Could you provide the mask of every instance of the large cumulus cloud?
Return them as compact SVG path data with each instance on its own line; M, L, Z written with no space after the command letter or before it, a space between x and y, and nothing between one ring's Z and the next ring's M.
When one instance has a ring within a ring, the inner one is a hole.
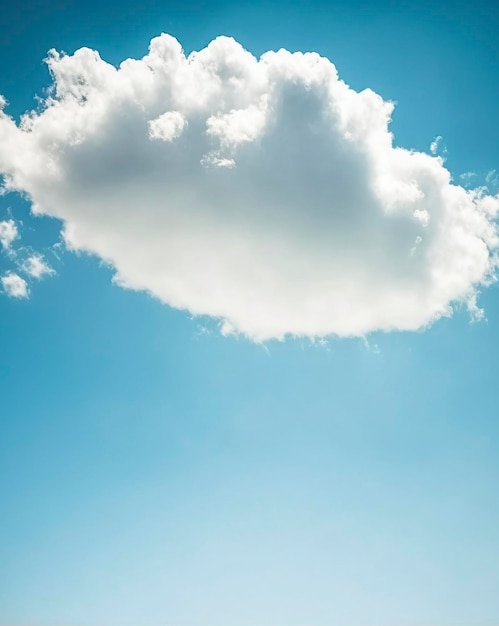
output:
M25 115L18 125L3 112L0 121L0 166L7 188L29 195L35 212L61 218L68 247L96 254L116 269L116 282L129 288L147 291L171 306L219 318L225 331L241 332L256 340L287 336L361 336L375 330L416 330L451 312L454 305L465 303L475 314L477 290L494 278L498 240L494 219L499 207L499 198L455 185L439 157L394 147L388 127L393 106L369 89L357 93L339 79L334 64L314 53L267 52L258 60L231 38L219 37L202 50L186 57L175 38L164 35L152 40L147 56L139 60L127 59L117 69L103 61L95 51L84 48L69 56L51 52L47 61L54 80L52 90L40 111Z

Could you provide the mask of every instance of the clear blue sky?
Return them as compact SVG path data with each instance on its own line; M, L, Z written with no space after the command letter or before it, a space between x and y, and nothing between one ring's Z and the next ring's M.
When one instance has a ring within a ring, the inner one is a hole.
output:
M498 392L499 298L496 285L483 290L479 300L487 319L473 324L463 310L421 332L375 333L367 339L332 339L322 346L298 339L258 344L243 338L221 336L214 324L173 309L143 293L126 290L111 282L113 272L94 257L61 251L59 258L48 252L61 230L57 220L31 217L27 200L13 193L0 198L0 219L14 218L27 245L44 252L57 274L33 285L30 299L0 298L0 626L497 626L499 622L499 447ZM34 106L33 96L50 83L43 61L50 47L70 53L84 45L96 49L111 64L146 54L149 39L163 31L175 35L187 51L199 49L220 33L234 37L256 56L269 49L313 50L331 59L344 80L357 90L369 87L397 105L391 127L397 145L424 151L438 134L448 148L446 165L454 176L475 171L480 184L491 169L499 169L497 106L499 99L499 12L486 2L434 6L425 2L228 4L222 3L98 2L29 0L25 5L5 6L0 16L1 90L14 117ZM0 269L6 271L11 260L4 254Z

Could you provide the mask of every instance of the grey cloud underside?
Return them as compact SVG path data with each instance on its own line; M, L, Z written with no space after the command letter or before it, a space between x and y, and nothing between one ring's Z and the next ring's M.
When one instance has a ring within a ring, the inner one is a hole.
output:
M96 254L115 268L117 281L125 287L148 291L169 305L222 320L224 332L241 332L256 340L292 336L361 336L375 330L416 330L451 312L453 304L465 303L476 313L477 289L494 279L498 238L494 220L499 207L499 198L453 185L441 159L393 147L388 127L392 106L369 90L357 94L338 78L333 64L315 54L267 53L258 61L231 39L219 38L203 50L186 58L175 39L165 35L152 41L149 54L141 60L127 60L117 70L84 48L71 57L54 54L48 60L54 79L54 93L40 113L30 114L18 127L4 113L0 123L0 166L9 188L30 194L34 210L63 219L67 246Z

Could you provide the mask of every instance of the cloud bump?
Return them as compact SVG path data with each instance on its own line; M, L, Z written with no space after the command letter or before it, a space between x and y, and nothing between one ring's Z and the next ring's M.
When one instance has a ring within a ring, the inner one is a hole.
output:
M464 303L477 314L476 299L479 288L494 279L498 235L494 220L499 208L499 197L454 185L440 157L394 147L388 127L393 106L369 89L357 93L340 79L332 62L313 53L268 52L258 60L231 38L219 37L202 50L186 57L175 38L165 35L152 40L147 56L139 60L127 59L117 69L103 61L95 51L83 48L70 57L52 51L47 61L55 83L42 109L26 115L18 125L3 112L0 121L0 167L7 188L29 194L35 212L61 218L68 247L97 255L116 269L116 281L125 287L147 291L169 305L221 320L224 332L240 332L256 340L294 336L362 336L374 330L416 330L451 312L454 305Z

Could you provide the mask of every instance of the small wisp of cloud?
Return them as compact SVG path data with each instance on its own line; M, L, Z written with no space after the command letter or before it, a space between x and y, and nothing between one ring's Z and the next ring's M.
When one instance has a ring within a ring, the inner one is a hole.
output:
M13 218L0 221L0 249L11 268L4 272L0 279L0 283L4 294L10 297L18 299L29 299L30 292L27 280L19 275L18 271L31 279L38 280L55 274L55 270L47 263L42 254L35 252L31 249L19 244L14 247L14 242L20 242L21 238L19 228Z
M18 299L25 299L29 297L28 283L16 273L11 270L0 278L1 285L4 293L10 297Z
M33 254L26 259L22 264L23 271L31 277L39 280L41 278L55 274L55 272L47 263L40 254Z
M0 221L0 244L4 252L10 252L12 243L18 238L18 230L16 225L13 219L6 220Z
M437 156L444 156L447 152L447 148L443 142L443 137L439 135L434 138L430 145L430 151L432 155Z
M498 172L494 169L492 169L486 174L485 179L486 184L488 189L492 192L497 192L499 189L499 176Z

